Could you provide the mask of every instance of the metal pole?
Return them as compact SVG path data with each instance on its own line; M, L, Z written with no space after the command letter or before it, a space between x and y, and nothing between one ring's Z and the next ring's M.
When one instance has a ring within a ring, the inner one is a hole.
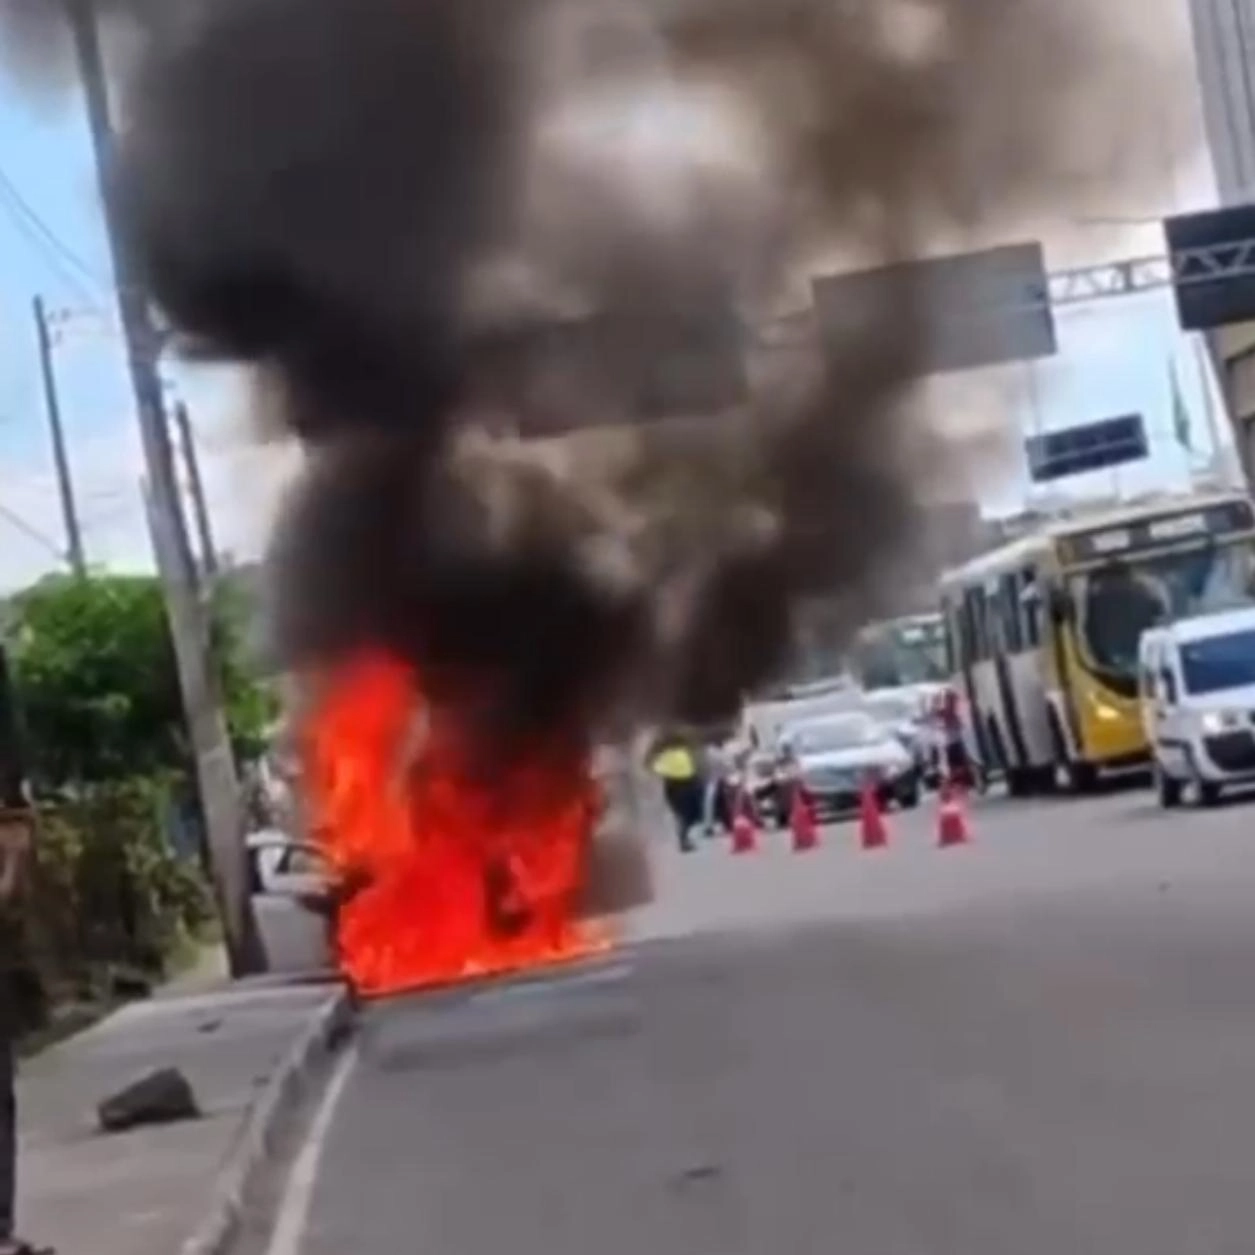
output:
M62 421L51 337L46 308L41 296L33 299L33 309L46 409L65 529L68 561L74 574L82 579L87 573L85 554Z
M193 514L201 550L201 569L211 582L216 581L220 573L220 567L212 533L211 522L194 432L186 404L180 400L174 405L174 418L178 430L188 478L188 486L193 508Z
M1212 376L1209 366L1206 347L1200 335L1191 337L1200 380L1205 421L1213 458L1219 467L1222 448L1222 435L1219 417L1212 389Z
M237 977L259 970L262 964L251 902L240 789L215 667L211 658L209 624L199 593L198 578L182 510L158 364L161 343L148 301L119 237L113 202L104 177L112 140L106 77L93 0L64 0L80 73L102 200L122 331L140 427L155 531L163 538L158 554L205 823L231 973Z

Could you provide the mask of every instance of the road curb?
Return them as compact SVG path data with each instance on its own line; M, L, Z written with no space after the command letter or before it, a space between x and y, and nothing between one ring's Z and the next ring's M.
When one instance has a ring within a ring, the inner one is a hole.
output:
M354 1021L356 1005L349 989L341 988L326 999L264 1087L248 1114L244 1129L218 1176L209 1208L195 1232L181 1245L179 1255L227 1255L236 1239L258 1172L273 1161L279 1150L279 1134L285 1117L300 1104L313 1080L342 1041Z

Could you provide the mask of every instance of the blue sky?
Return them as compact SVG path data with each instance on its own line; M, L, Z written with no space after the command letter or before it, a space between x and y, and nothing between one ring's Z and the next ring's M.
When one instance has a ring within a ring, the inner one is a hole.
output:
M57 382L89 560L112 568L151 566L138 485L142 468L132 399L109 291L110 273L87 133L79 99L72 97L34 107L0 81L0 465L0 590L15 587L58 565L57 550L64 550L64 534L54 479L32 311L33 297L41 296L54 317ZM195 418L221 543L244 553L259 546L265 517L247 475L255 471L253 450L225 418L237 395L222 373L175 368L166 372L172 390L186 398Z
M65 545L52 470L31 313L31 299L39 293L53 310L73 315L62 325L55 365L90 560L119 568L150 565L137 485L140 469L132 405L118 338L112 330L106 255L80 102L73 98L35 109L0 83L0 459L0 589L13 588L57 564L56 550ZM1178 332L1170 294L1162 291L1059 310L1060 356L1031 367L1036 405L1021 399L1016 420L1023 429L1059 427L1136 409L1145 415L1155 448L1148 462L1121 473L1125 491L1185 478L1188 458L1172 441L1169 361L1176 361L1183 394L1206 452L1202 377L1196 355ZM255 472L268 485L264 468L241 469L251 453L226 417L234 398L227 381L180 372L174 382L192 406L201 433L215 518L222 541L242 554L257 550L265 529L258 498L270 494L244 477ZM984 505L999 512L1023 504L1027 485L1014 457L980 486ZM1111 231L1096 232L1090 261L1114 253L1155 251L1144 229L1113 241ZM1072 480L1069 493L1107 492L1111 475ZM1067 263L1077 259L1076 224L1068 232Z

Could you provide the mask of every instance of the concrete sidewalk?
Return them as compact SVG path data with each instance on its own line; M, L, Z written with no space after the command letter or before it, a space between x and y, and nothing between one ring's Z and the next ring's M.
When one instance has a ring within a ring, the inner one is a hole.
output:
M351 1008L336 984L309 984L301 986L241 985L212 992L172 993L128 1006L91 1029L24 1063L19 1076L19 1229L34 1240L54 1244L61 1255L216 1255L226 1247L242 1205L243 1179L269 1155L278 1119L295 1103L348 1023ZM99 1100L147 1071L167 1065L184 1070L203 1114L202 1119L108 1135L97 1132L95 1112Z

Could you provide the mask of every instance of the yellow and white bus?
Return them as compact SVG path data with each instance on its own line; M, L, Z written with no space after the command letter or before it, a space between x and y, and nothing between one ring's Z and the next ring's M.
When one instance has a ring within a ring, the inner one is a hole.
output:
M1248 495L1234 492L1160 498L1051 522L944 575L940 588L951 674L969 709L974 737L986 763L1005 773L1009 791L1018 795L1052 788L1061 775L1076 792L1089 789L1102 772L1145 763L1149 755L1138 703L1138 657L1140 634L1149 627L1193 614L1255 602L1255 509Z

